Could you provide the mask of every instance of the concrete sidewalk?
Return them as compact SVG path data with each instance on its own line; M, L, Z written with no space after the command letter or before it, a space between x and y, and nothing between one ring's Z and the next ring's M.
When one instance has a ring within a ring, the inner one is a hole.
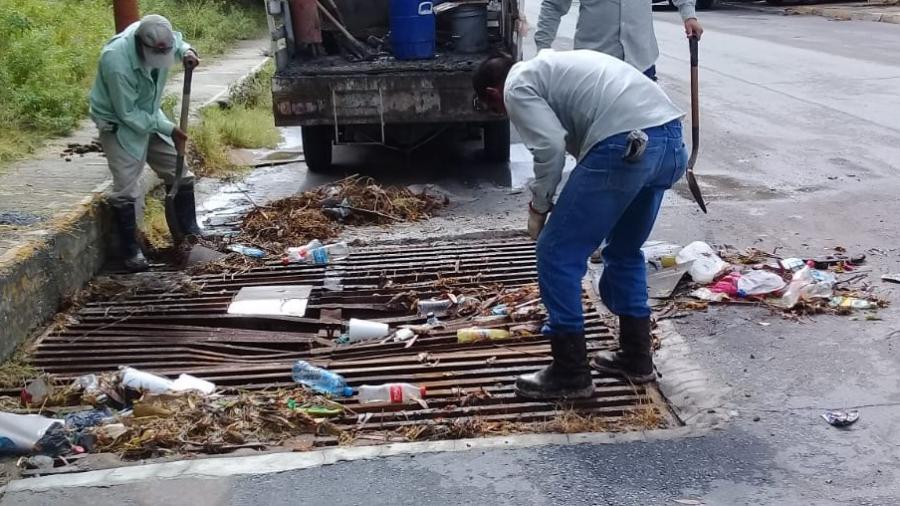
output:
M0 217L14 215L20 223L13 225L0 224L0 359L6 355L57 311L60 302L80 289L101 267L105 259L106 236L110 228L102 196L112 183L105 158L97 153L74 155L69 162L61 154L69 143L89 144L96 135L96 130L91 120L85 120L79 129L69 137L52 140L33 157L0 171ZM266 38L237 42L230 52L214 60L204 61L194 74L192 96L194 111L226 94L230 86L264 63L268 42ZM181 94L182 78L181 74L173 77L167 88L167 93ZM148 169L145 175L145 189L153 188L156 179Z

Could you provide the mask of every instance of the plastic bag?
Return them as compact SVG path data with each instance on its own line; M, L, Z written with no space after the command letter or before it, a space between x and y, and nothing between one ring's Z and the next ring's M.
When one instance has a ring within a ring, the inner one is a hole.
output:
M738 294L743 297L769 294L783 289L787 284L781 276L771 272L760 270L752 270L743 274L737 282L737 286Z
M50 428L56 425L63 426L63 421L48 418L38 415L23 415L0 412L0 454L32 453L35 449L35 445L43 438Z
M700 241L695 241L681 249L676 256L676 264L684 264L693 261L689 273L695 282L704 284L712 282L719 274L727 268L729 264L723 261L713 250L707 243Z
M739 282L742 277L741 273L733 272L724 276L715 283L709 287L709 290L714 293L719 293L734 297L735 296L739 296Z
M835 276L829 272L813 269L807 266L794 273L791 281L780 302L781 306L788 309L792 308L802 299L825 298L830 298L833 294L833 286L836 281Z

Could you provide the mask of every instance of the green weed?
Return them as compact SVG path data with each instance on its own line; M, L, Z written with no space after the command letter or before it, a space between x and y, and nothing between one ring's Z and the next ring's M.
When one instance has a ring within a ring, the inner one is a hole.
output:
M190 150L193 172L203 176L224 176L233 175L242 169L233 162L228 154L231 148L276 148L281 139L280 133L274 124L271 108L271 78L274 72L274 67L270 61L261 71L230 91L230 107L222 108L213 106L203 110L199 122L190 131Z
M110 0L0 0L0 120L5 128L0 140L0 163L11 161L34 151L46 138L69 134L88 113L88 94L96 73L97 59L102 45L114 34ZM265 29L265 16L261 2L254 0L141 0L142 14L156 13L166 16L204 58L223 53L232 41L255 37Z

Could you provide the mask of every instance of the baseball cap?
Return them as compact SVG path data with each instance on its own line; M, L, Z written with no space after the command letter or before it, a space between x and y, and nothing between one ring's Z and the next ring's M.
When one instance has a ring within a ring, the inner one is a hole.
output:
M168 68L175 64L175 38L171 23L165 17L153 14L143 17L136 31L136 38L143 47L142 53L145 65L152 68Z

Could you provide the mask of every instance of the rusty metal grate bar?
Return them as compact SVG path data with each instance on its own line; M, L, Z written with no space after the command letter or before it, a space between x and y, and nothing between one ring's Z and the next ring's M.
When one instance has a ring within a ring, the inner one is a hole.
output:
M371 418L359 429L391 430L429 422L470 419L525 422L546 420L558 413L555 403L526 401L515 397L512 387L516 376L550 363L549 344L539 336L501 343L457 344L454 330L441 331L420 339L409 349L403 343L363 344L335 348L329 339L344 320L355 317L379 320L393 324L423 322L402 305L390 303L399 294L411 291L424 298L441 293L436 284L455 287L499 286L513 288L536 282L534 246L529 240L507 239L500 241L411 245L358 249L346 260L326 267L269 265L235 275L205 275L192 278L200 290L190 294L175 294L162 290L147 290L121 300L88 303L76 315L78 322L41 339L34 357L36 365L62 378L113 370L123 364L166 375L190 373L230 389L259 389L291 386L290 365L298 359L310 360L343 374L352 386L400 381L421 384L429 390L427 410L416 406L359 405L352 397L344 403L356 413L371 413ZM306 317L263 320L225 314L230 300L242 286L301 284L314 286ZM647 403L666 413L657 393L607 377L595 376L596 393L592 398L571 404L578 412L614 420ZM603 349L612 345L613 336L586 295L584 299L589 349ZM460 394L478 390L490 394L474 405L460 405ZM356 419L338 420L338 427L356 426ZM335 438L321 437L316 444L337 444Z

